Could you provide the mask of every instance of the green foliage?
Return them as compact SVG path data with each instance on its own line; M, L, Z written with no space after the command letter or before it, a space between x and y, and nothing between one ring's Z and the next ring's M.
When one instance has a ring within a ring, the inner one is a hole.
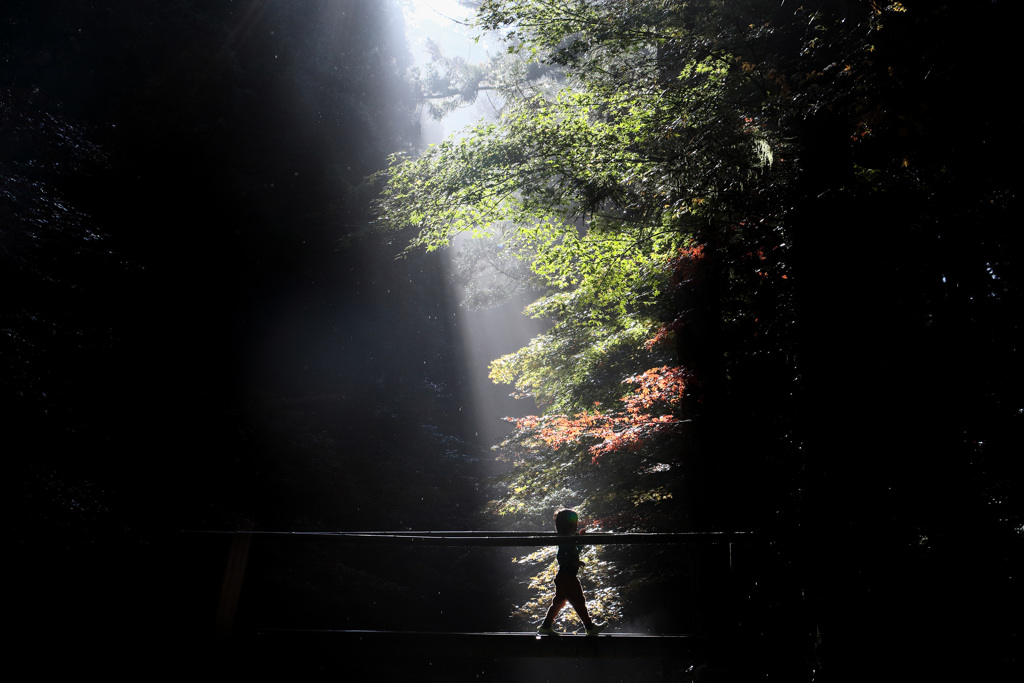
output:
M664 286L664 259L655 253L640 259L628 237L621 235L606 240L594 239L590 233L580 242L591 250L578 260L579 267L572 271L576 284L575 288L556 290L527 307L526 314L551 321L551 325L545 333L537 336L524 348L495 360L491 365L490 376L496 382L512 384L522 396L529 396L550 411L567 412L581 410L595 402L611 402L623 396L621 378L643 366L665 360L661 349L650 350L643 347L659 326L659 302Z
M451 279L463 293L462 304L474 309L489 308L504 304L522 292L537 293L542 289L541 283L531 271L528 260L512 246L516 238L514 226L499 224L492 226L492 236L457 240L453 246L452 269Z
M679 516L679 442L654 435L682 421L681 414L641 414L638 387L625 381L655 367L676 363L669 346L647 343L679 317L676 282L679 249L702 242L725 221L737 226L753 195L777 178L775 163L784 147L751 100L741 96L748 77L727 49L699 49L685 26L709 20L667 2L597 3L567 0L556 2L484 2L478 20L483 30L504 30L509 55L520 57L518 64L557 65L562 78L560 91L506 88L506 105L498 121L479 125L414 157L394 157L377 210L384 227L417 231L408 249L439 250L465 235L494 246L474 260L544 292L524 313L550 322L550 327L526 346L491 363L491 379L513 385L520 396L530 396L546 411L534 422L522 423L497 449L512 468L503 480L506 492L492 503L492 511L524 521L543 519L554 506L579 505L620 527L651 526ZM602 433L607 452L597 468L590 438L554 443L550 434L572 427ZM528 267L529 275L511 267L516 261Z
M420 98L427 106L429 115L436 120L441 120L458 108L468 106L475 102L481 90L491 88L484 83L488 79L490 71L485 64L471 63L460 57L447 57L437 43L428 39L427 44L431 59L423 68L415 67L409 71L420 92Z
M714 510L700 521L759 520L756 510L791 511L799 504L800 487L782 479L804 470L804 448L793 431L791 411L798 394L796 289L804 276L831 283L823 274L846 244L831 231L851 221L816 205L824 197L846 208L866 198L879 207L900 199L924 202L949 181L942 171L924 177L913 164L928 153L914 138L930 116L908 100L899 115L882 103L900 101L900 65L882 60L885 33L904 12L901 3L804 3L797 6L764 0L681 3L664 0L485 0L478 9L479 29L500 33L517 65L558 69L546 88L508 87L502 117L412 158L394 158L378 209L385 226L417 231L410 248L439 249L463 233L499 246L491 263L522 264L515 278L542 293L525 313L551 322L528 346L493 361L490 376L538 402L545 412L522 421L497 450L510 466L491 510L521 524L545 524L552 507L578 505L615 528L685 527L690 510ZM648 399L624 380L658 370L696 378L676 405L662 406L631 422L627 411ZM647 427L693 420L697 435ZM825 295L803 287L802 296L822 310L833 310ZM771 491L757 476L772 468L782 485ZM987 196L1002 207L1013 192L992 189ZM696 473L682 502L684 471L692 464ZM846 330L837 322L823 336L831 339ZM998 259L985 260L989 272L1003 272ZM850 265L840 275L854 279L859 267ZM993 275L993 296L1007 295ZM707 484L730 479L730 491Z

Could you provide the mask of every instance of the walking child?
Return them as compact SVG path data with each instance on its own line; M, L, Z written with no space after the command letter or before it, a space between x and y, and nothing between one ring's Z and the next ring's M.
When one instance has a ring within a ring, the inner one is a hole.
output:
M592 621L588 612L582 586L577 576L580 566L584 564L580 559L580 546L570 539L559 543L557 556L558 568L554 581L556 591L543 623L538 629L538 635L558 635L553 628L554 620L567 602L571 604L585 627L587 636L595 636L607 626ZM570 509L562 509L555 514L554 521L557 533L563 536L571 537L583 532L578 531L579 518L577 513Z

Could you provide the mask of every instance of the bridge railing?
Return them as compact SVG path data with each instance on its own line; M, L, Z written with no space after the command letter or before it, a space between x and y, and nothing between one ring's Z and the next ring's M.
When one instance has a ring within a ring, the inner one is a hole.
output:
M567 537L553 532L478 530L415 530L299 531L240 530L236 531L194 531L189 533L229 536L231 541L218 608L217 629L221 635L231 635L251 543L258 537L316 538L328 541L332 539L344 544L386 546L458 546L533 547L554 546L565 541ZM713 552L718 562L726 561L718 571L730 576L733 572L736 547L753 544L758 538L754 532L731 531L727 532L637 532L629 533L589 532L571 536L572 542L581 545L627 545L664 544L698 546L725 546Z

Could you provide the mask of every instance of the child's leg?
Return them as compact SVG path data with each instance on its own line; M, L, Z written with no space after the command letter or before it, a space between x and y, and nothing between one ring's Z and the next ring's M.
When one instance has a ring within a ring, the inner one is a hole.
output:
M585 627L590 627L592 622L587 609L586 602L581 583L577 577L569 576L559 578L556 574L556 597L561 597L563 606L567 600L572 606L583 623Z
M544 627L550 627L561 610L569 599L569 594L566 589L567 587L571 588L565 579L568 578L560 574L556 574L554 582L555 584L555 593L543 623Z
M544 620L543 625L549 627L553 624L554 620L567 601L565 597L561 596L556 582L556 593L548 610Z

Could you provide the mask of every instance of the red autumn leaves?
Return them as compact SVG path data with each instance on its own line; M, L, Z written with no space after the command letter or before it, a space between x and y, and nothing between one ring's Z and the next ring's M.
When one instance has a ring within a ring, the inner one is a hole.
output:
M594 461L606 453L636 450L653 437L675 429L686 420L680 418L676 412L682 401L687 379L685 369L677 366L663 366L649 369L643 373L626 378L624 382L635 385L632 393L621 399L622 405L619 410L605 410L600 403L595 403L594 410L568 415L528 416L514 420L518 429L532 431L541 440L554 449L570 443L589 442L588 450Z

